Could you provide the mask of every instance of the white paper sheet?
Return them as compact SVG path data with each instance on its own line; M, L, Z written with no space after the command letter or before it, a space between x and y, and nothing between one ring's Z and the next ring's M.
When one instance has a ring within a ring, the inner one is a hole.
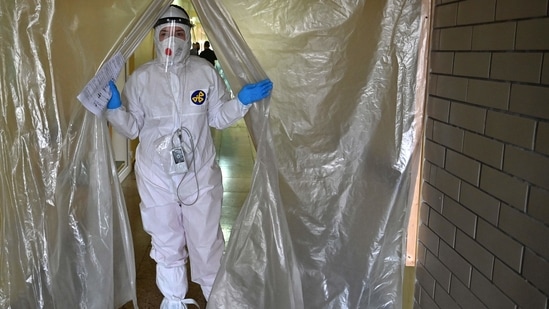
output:
M124 64L124 58L121 53L116 53L110 60L105 63L97 73L87 84L77 97L80 102L91 112L98 116L104 111L111 96L111 92L107 83L111 80L116 80Z

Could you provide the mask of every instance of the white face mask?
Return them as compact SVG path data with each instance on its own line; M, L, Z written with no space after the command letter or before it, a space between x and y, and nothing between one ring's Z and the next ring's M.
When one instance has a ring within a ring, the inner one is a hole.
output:
M159 47L157 51L158 53L158 57L162 63L165 63L169 65L173 65L175 63L179 63L183 61L189 53L189 48L187 48L186 41L182 40L178 38L171 37L159 43Z
M177 63L181 63L189 56L191 43L190 36L190 29L188 26L180 24L175 24L173 25L168 25L155 29L155 38L154 38L157 57L159 61L163 64L165 64L166 68L172 65ZM173 34L169 35L168 37L161 41L160 40L160 31L167 27L181 27L185 32L185 40L174 36Z

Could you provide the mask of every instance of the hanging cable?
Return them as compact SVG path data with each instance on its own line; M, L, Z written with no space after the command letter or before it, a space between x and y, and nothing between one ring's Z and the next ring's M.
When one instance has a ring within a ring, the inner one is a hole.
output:
M179 191L184 178L182 178L177 187L176 192L177 197L180 203L186 206L190 206L194 205L197 201L200 194L200 190L198 181L196 173L197 173L196 168L195 146L194 143L191 132L185 127L182 127L174 132L174 136L177 133L180 143L183 144L182 139L182 130L187 134L189 138L189 142L191 150L192 158L192 165L194 173L193 178L194 176L196 188L196 196L193 202L189 204L183 202L183 201L179 194ZM173 135L172 137L172 147L173 145Z

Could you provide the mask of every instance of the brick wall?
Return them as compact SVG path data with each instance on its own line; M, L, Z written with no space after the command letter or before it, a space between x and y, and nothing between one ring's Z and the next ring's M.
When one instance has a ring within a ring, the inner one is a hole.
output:
M426 128L419 249L414 308L464 308L468 309L489 308L548 308L549 286L549 101L549 0L432 0L434 7Z

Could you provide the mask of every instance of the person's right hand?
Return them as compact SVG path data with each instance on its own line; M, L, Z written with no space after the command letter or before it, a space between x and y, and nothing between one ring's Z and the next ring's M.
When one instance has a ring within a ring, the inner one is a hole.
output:
M111 97L108 102L107 107L107 109L115 109L119 108L122 104L121 103L120 94L116 86L112 80L110 82L109 80L109 85L111 92Z

